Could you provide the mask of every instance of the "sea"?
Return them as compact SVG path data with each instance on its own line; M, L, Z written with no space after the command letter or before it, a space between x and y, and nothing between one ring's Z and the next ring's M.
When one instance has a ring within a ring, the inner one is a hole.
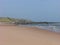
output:
M41 29L48 30L54 32L60 33L60 22L52 22L54 23L42 24L27 24L27 26L34 26Z

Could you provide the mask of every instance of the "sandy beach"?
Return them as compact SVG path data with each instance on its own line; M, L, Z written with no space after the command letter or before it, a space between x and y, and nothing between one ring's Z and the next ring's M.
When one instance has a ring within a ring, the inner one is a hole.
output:
M21 26L0 26L0 45L60 45L60 34L52 32L47 31L45 30L39 29L35 27L31 27Z

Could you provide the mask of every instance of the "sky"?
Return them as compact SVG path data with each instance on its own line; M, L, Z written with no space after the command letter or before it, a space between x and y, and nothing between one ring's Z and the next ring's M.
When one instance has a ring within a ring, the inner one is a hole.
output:
M0 16L3 17L7 17L20 18L29 19L30 21L30 19L34 21L40 21L45 22L43 21L52 22L60 22L60 0L0 0Z

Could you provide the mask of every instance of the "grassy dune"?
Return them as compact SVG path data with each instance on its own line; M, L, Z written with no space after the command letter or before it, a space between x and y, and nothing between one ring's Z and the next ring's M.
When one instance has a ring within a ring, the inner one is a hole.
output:
M6 17L0 17L0 22L6 22L10 23L15 22L17 24L23 24L33 22L30 20L22 19L18 19Z

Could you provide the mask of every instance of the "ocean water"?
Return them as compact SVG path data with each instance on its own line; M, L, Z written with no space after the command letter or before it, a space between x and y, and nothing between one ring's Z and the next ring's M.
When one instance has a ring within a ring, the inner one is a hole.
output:
M48 30L53 32L57 32L60 33L60 23L51 23L47 24L29 24L29 26L34 26L38 28Z
M50 23L46 24L29 24L24 26L34 26L38 28L48 30L54 32L60 33L60 22L56 23L58 22L54 23Z
M60 23L58 24L59 23L55 23L53 24L40 24L37 26L36 27L48 30L53 32L57 32L60 33Z
M56 32L60 33L60 26L36 26L36 27L47 30L54 32Z

